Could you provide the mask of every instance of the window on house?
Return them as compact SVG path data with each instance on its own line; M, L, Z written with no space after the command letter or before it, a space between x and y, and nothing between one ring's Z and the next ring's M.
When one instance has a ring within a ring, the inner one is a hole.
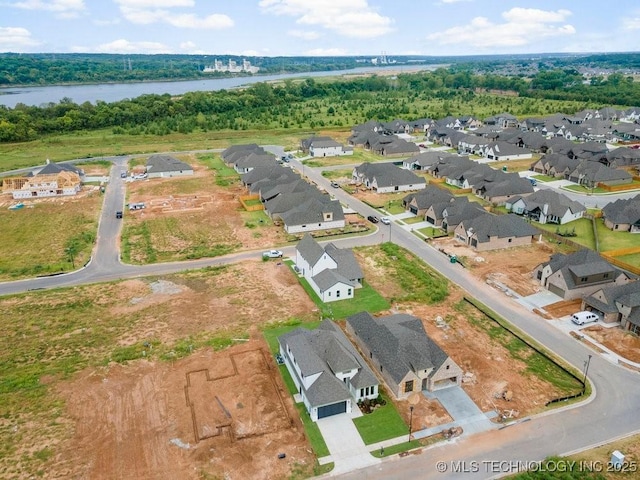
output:
M350 287L347 291L347 295L350 296L352 294L352 290Z
M360 395L361 397L365 395L365 389L362 389L361 387L360 391Z
M336 293L336 297L338 297L339 299L340 295L340 290L337 290Z
M384 371L383 370L383 366L381 364L380 366L380 372Z
M585 282L587 282L588 278L589 277L581 277L580 281L584 283Z
M412 392L414 387L414 381L412 380L410 380L405 382L405 387L404 391L407 392Z
M449 370L450 369L450 365L447 365L446 368L446 370Z
M603 278L609 278L609 273L605 273L603 276Z
M508 241L508 243L511 243L512 242L512 238L509 238Z

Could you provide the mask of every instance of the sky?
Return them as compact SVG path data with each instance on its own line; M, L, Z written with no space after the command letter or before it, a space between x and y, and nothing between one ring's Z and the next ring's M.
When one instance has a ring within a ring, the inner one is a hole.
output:
M385 0L0 0L0 52L53 53L183 54L257 56L337 56L454 55L573 52L627 52L640 50L640 2L633 0L417 0L410 1Z

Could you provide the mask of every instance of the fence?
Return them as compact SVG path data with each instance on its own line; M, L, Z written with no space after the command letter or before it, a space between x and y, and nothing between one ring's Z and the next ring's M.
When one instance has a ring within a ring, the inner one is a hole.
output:
M618 192L632 190L636 190L640 188L640 177L636 176L633 176L633 183L618 185L608 185L601 183L596 184L600 188L609 192Z
M640 247L630 247L628 248L613 250L601 253L602 257L610 263L634 274L640 275L640 267L633 265L627 263L615 257L627 255L638 254L640 253Z
M264 205L260 202L260 198L258 194L252 195L243 195L239 196L239 200L243 207L247 211L255 211L264 210ZM260 203L253 203L257 201Z

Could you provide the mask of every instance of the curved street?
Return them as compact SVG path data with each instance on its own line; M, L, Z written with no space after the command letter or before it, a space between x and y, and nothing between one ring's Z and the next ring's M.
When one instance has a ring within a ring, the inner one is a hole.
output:
M392 457L373 467L344 475L343 478L402 479L409 478L460 478L464 471L464 478L490 478L514 472L529 462L541 460L550 455L562 454L602 444L619 437L640 431L640 416L636 414L640 403L640 385L638 373L613 364L532 313L508 297L475 278L458 264L451 264L448 258L392 221L390 225L381 225L375 234L334 241L344 247L378 243L390 240L409 250L471 295L508 320L538 342L583 372L587 355L593 355L589 369L589 379L594 387L594 395L582 403L543 414L502 429L447 441L403 459ZM190 269L260 258L261 251L241 252L221 257L179 262L138 266L122 264L119 255L119 241L123 221L115 218L115 211L124 209L125 195L125 182L120 176L129 157L109 157L113 164L100 218L96 243L90 263L76 272L55 276L0 283L0 295L152 275L162 275ZM340 189L331 189L329 183L318 170L306 167L303 174L331 193L344 204L366 217L380 213ZM292 165L302 173L303 167L299 161L293 160ZM436 470L437 461L445 462L445 469L440 465L441 472ZM285 255L293 253L293 247L284 247Z

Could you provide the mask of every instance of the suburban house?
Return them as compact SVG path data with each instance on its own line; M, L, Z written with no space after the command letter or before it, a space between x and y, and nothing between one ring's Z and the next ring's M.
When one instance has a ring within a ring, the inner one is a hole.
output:
M606 205L602 210L605 226L611 230L620 231L625 231L633 233L640 233L640 195L636 195L634 198L626 199L619 199Z
M419 190L425 188L426 184L426 180L410 171L398 167L390 163L364 163L353 168L352 177L354 182L364 184L365 187L374 190L378 193L388 193L402 191Z
M533 193L534 189L529 180L521 177L516 173L506 173L501 171L497 171L493 178L485 176L485 179L477 180L471 180L473 191L479 197L496 205L504 205L511 199L516 196L524 196Z
M485 251L506 248L531 244L540 235L537 230L519 217L512 215L496 215L486 212L472 218L461 221L454 230L454 238L478 251Z
M341 249L330 243L323 248L310 234L306 234L296 246L295 264L299 273L305 278L318 296L324 302L330 302L353 298L355 289L362 286L363 273L351 249Z
M404 160L402 167L409 170L426 170L436 164L444 162L448 159L455 157L460 158L456 155L451 153L436 151L429 151L414 155Z
M291 169L276 165L257 167L241 176L243 183L247 186L250 193L258 195L264 206L265 211L275 222L282 221L285 231L289 234L345 227L345 219L342 206L338 200L332 200L330 196L313 185L300 178L299 174L295 173Z
M588 310L598 312L602 317L604 322L609 323L619 322L623 329L631 331L636 334L640 334L640 281L637 280L623 285L613 285L600 288L590 295L583 298L582 305L582 310Z
M351 413L354 402L358 403L366 399L376 399L379 394L379 385L376 377L338 326L330 320L325 320L313 331L301 327L278 337L280 353L302 400L312 421L317 421L323 418L342 413Z
M594 187L599 184L610 185L618 185L631 183L633 179L631 174L624 170L610 168L599 162L595 161L583 160L577 166L574 170L569 172L565 177L569 180L578 184L588 187Z
M452 386L459 386L461 382L462 370L427 334L420 318L406 314L397 314L381 317L374 317L367 312L361 312L346 318L346 330L372 367L383 379L389 389L397 399L406 398L413 393L425 390L431 391Z
M468 197L454 197L453 201L447 204L435 205L425 213L425 220L430 222L437 226L440 226L446 233L450 233L454 232L457 226L464 221L469 221L486 213L486 211L479 203L468 200Z
M418 216L424 216L427 210L435 204L449 203L453 200L454 196L449 190L430 184L423 189L409 194L402 199L403 205L405 209Z
M285 231L290 234L338 228L343 228L345 224L344 212L342 206L338 200L331 200L327 194L304 199L288 210L277 215L272 215L272 219L278 217L283 221Z
M483 150L483 156L490 160L503 161L511 160L528 159L532 158L532 152L528 149L524 148L505 142L497 141L499 142L493 142L487 145Z
M505 128L516 127L518 126L518 122L517 118L513 115L508 113L501 113L484 119L483 123L490 126L494 125L504 129Z
M245 144L243 145L236 145L226 148L221 154L221 158L226 164L235 169L238 173L243 174L248 172L257 167L269 167L275 165L277 161L274 154L268 152L256 144Z
M542 189L525 197L517 196L507 201L505 205L508 211L521 215L543 224L549 223L562 225L583 217L586 211L586 207L578 202L572 200L566 196L553 190Z
M339 143L329 137L317 136L313 136L301 141L301 149L306 153L313 157L325 157L347 155L353 155L353 147L346 147Z
M25 176L17 177L7 177L3 179L3 193L10 193L14 199L25 199L75 195L80 192L81 188L82 179L84 172L70 164L60 163L52 163L47 158L47 163L43 168L34 171Z
M583 249L568 255L560 253L552 255L549 260L537 266L533 273L534 278L548 290L566 300L577 299L592 294L607 285L623 285L633 280L632 276L616 268L606 261L596 252L587 249Z
M193 168L188 164L170 155L164 154L154 154L148 158L146 165L147 178L159 178L183 176L189 176L194 174Z

